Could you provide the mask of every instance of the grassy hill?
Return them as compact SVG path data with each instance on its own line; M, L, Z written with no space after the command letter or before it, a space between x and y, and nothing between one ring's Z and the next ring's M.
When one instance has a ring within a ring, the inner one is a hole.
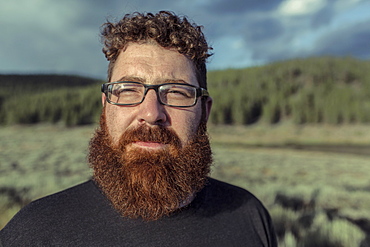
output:
M99 110L100 104L100 87L101 81L94 79L76 76L60 75L0 75L0 124L4 125L19 124L28 124L44 122L51 123L62 123L68 126L94 123L100 114Z
M370 134L367 126L294 126L286 124L271 126L256 125L247 127L243 126L210 126L211 143L214 156L214 163L212 167L212 176L247 189L256 195L267 207L273 219L280 242L279 246L292 247L299 246L332 247L336 246L351 247L368 246L370 239L370 205L369 156L350 154L343 152L334 153L321 150L290 149L264 146L268 144L280 145L292 140L302 144L324 143L328 141L339 144L344 143L362 144L370 139ZM47 124L38 124L26 126L8 126L0 128L0 140L0 230L16 212L30 201L75 185L88 179L91 174L86 161L87 146L96 125L71 128Z
M350 123L368 123L370 119L369 110L370 112L370 62L358 60L351 58L318 57L285 61L259 67L234 70L214 71L209 73L208 79L210 86L210 93L216 100L211 119L215 123L238 124L251 124L256 122L277 123L284 121L290 121L297 124L310 123L327 123L331 124Z
M213 177L241 186L256 194L268 208L275 224L281 246L364 246L370 243L370 216L369 151L370 135L368 130L370 103L370 62L346 58L319 57L279 62L259 67L213 71L208 74L209 90L214 100L210 129L211 140L214 156ZM0 75L0 134L0 205L0 230L19 209L32 200L74 185L89 178L91 173L86 162L86 155L88 142L96 125L86 125L97 122L101 110L100 95L100 81L83 77L46 75ZM60 124L68 126L85 125L77 128L66 128ZM47 123L24 126L18 124Z
M67 75L54 75L50 74L40 75L35 74L27 75L15 75L0 75L0 80L1 90L15 90L26 89L30 92L34 92L47 91L53 89L75 87L88 86L96 83L98 80L84 77Z
M370 123L370 61L363 61L350 58L317 57L317 58L298 59L274 63L264 66L241 69L233 69L208 72L209 91L214 99L214 107L211 113L210 121L215 124L227 124L248 125L256 123L263 123L274 124L287 121L296 124L311 123L315 124ZM97 122L100 111L100 81L83 77L47 75L0 75L0 124L7 125L16 123L27 124L44 122L49 123L62 123L68 126L88 124Z

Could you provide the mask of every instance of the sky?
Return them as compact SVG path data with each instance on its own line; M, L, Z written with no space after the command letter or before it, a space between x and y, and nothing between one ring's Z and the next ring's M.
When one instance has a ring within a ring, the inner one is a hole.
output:
M187 17L193 22L204 27L203 31L209 43L213 48L214 55L210 58L207 65L209 70L258 66L277 61L323 55L340 56L352 56L357 58L370 60L370 0L364 0L166 0L0 0L0 74L70 74L102 79L106 78L107 61L101 51L102 47L100 40L100 27L106 20L117 21L125 14L136 11L143 12L157 12L161 10L168 10Z

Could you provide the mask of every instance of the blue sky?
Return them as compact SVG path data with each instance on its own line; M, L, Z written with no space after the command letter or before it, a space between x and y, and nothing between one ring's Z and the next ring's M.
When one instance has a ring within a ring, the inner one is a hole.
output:
M199 25L203 25L207 39L214 49L214 55L209 61L208 66L210 70L216 69L237 68L260 65L276 61L302 57L325 55L342 56L352 56L362 59L370 59L370 1L366 0L177 0L62 0L0 0L0 74L19 73L43 73L74 74L105 79L107 63L101 50L102 46L99 37L99 29L106 19L117 20L125 14L135 11L144 12L156 12L160 10L169 10L181 15L185 15Z

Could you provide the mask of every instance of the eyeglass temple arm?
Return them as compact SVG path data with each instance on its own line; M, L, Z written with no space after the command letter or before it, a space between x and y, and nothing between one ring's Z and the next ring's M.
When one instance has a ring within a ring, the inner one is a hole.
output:
M199 88L198 91L199 89L198 93L199 91L198 95L201 97L202 96L209 96L209 94L207 90L203 88Z
M107 85L106 84L102 84L101 87L101 92L106 93L107 87Z

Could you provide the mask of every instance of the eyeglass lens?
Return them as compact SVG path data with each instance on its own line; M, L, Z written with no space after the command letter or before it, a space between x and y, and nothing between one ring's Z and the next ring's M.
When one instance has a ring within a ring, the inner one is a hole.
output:
M176 84L165 84L157 86L157 95L160 102L167 105L178 106L189 106L193 105L196 101L196 88L186 85ZM129 105L132 104L137 104L141 103L144 99L146 93L146 89L145 85L141 84L133 83L113 83L108 88L108 98L112 103Z

